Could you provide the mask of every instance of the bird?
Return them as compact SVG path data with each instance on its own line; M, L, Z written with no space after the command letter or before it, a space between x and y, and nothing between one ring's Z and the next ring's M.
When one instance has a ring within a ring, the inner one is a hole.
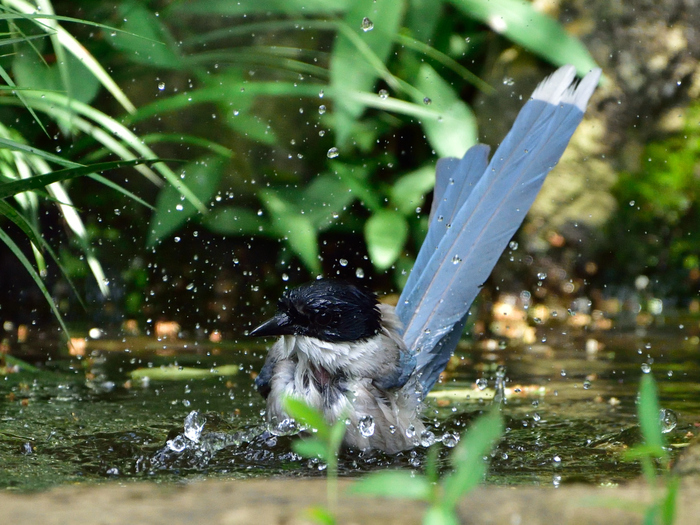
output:
M530 208L549 171L557 164L580 122L601 75L601 69L591 69L577 85L575 66L565 65L540 82L519 113L511 129L489 161L490 147L481 143L470 147L462 158L438 159L428 231L396 306L380 303L376 295L362 286L344 281L323 278L285 291L279 301L275 315L251 331L249 336L278 338L270 348L254 385L266 400L266 418L270 428L283 428L291 420L284 407L284 397L292 396L321 411L328 423L346 418L345 446L365 450L379 450L392 454L419 446L428 432L421 417L424 401L451 357L463 332L470 306Z

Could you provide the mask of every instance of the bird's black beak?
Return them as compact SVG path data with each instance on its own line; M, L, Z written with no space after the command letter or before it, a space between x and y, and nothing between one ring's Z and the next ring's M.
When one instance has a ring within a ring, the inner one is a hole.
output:
M286 335L290 335L294 334L294 327L292 322L286 314L278 313L275 316L261 324L250 332L248 336L255 337L260 337Z

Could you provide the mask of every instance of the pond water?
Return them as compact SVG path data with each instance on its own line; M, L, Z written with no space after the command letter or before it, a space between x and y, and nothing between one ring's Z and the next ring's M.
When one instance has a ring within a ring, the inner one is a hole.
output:
M168 482L205 477L323 476L324 466L291 453L292 436L273 436L263 430L264 403L253 387L252 374L261 367L265 347L178 341L157 343L135 339L122 341L91 341L85 357L55 358L40 365L40 371L12 373L0 379L0 488L32 491L66 483L143 480ZM700 421L700 371L697 336L691 337L682 330L659 329L643 333L550 337L546 344L489 349L479 344L460 348L445 382L435 387L436 397L429 398L425 416L439 442L441 467L446 468L452 435L461 435L473 419L493 401L482 398L493 389L499 364L506 368L507 401L503 407L507 430L492 459L488 481L497 484L559 484L577 481L599 484L617 483L639 475L638 465L621 461L623 451L640 440L636 422L635 401L639 378L646 371L657 378L669 441L677 447L687 442ZM340 460L341 475L351 476L381 468L423 468L427 448L422 447L394 456L345 450ZM236 365L221 369L228 374L180 380L146 380L129 374L135 369L170 365L206 370L224 365Z

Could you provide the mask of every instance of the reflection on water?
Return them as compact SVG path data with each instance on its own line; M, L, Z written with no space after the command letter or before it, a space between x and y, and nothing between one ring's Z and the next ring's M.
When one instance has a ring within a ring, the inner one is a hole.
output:
M0 487L30 490L69 482L113 479L173 481L187 477L313 476L322 475L325 466L318 461L303 459L291 451L292 436L270 434L263 427L264 402L253 389L251 374L260 368L264 352L221 346L189 344L184 353L137 351L132 343L129 352L114 351L115 342L88 352L89 357L53 360L45 364L40 372L9 374L0 381L0 462ZM697 358L698 344L664 333L643 336L608 336L603 340L570 339L558 344L486 349L468 348L458 353L436 397L430 397L425 415L440 447L443 468L451 448L470 423L491 401L499 376L505 373L507 431L493 456L488 481L499 484L528 483L557 485L568 482L615 483L637 476L638 466L621 461L622 451L640 440L636 425L635 402L638 379L647 370L658 380L665 428L671 444L686 443L700 420L700 369ZM379 468L422 468L427 449L419 448L392 456L376 452L344 451L340 461L340 473L351 476ZM128 374L134 369L170 365L203 369L239 364L238 374L174 380L149 380Z

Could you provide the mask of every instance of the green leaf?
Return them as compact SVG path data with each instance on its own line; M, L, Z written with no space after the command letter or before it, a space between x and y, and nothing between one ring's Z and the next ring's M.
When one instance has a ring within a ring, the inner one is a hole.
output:
M406 216L414 214L417 207L421 207L424 202L424 198L427 193L432 190L435 184L435 165L426 165L417 170L402 176L395 182L390 191L391 200L391 204L397 208L399 212Z
M151 247L177 230L199 211L188 201L184 200L179 188L171 185L165 187L160 191L156 204L156 209L151 220L147 245ZM220 157L209 157L186 164L181 171L186 176L181 178L187 185L199 201L204 202L209 201L216 192L226 161Z
M345 22L373 56L383 64L387 61L403 17L405 2L401 0L355 0L350 6L344 17ZM341 31L336 38L331 57L330 72L331 84L333 88L351 91L372 91L379 74L376 66L367 54L361 51L349 35ZM355 101L340 97L335 100L336 126L335 130L339 145L344 145L350 137L348 133L351 123L364 111L364 106ZM373 22L373 29L366 32L361 27L364 16Z
M656 384L651 374L644 374L641 379L640 386L638 408L638 417L642 435L646 445L655 449L662 449L665 445L665 440L661 431L660 415L660 409Z
M333 514L328 510L322 507L314 506L315 507L310 507L307 511L308 516L314 521L322 525L334 525L337 523L335 518Z
M349 191L347 185L336 175L324 174L314 179L304 190L301 206L307 216L318 231L324 231L334 223L336 217L357 197Z
M408 225L405 218L398 211L382 210L372 215L365 224L365 237L370 258L374 266L380 271L389 268L396 260L400 254L406 241L408 230Z
M259 196L271 216L271 224L276 233L286 241L291 249L302 261L309 271L320 275L321 269L319 258L316 229L310 219L299 213L291 203L279 196L277 192L271 189L259 191Z
M440 112L440 119L423 119L422 125L428 139L438 155L442 157L451 156L461 158L469 147L477 143L477 126L476 119L470 107L462 101L450 85L431 67L427 64L421 64L419 71L416 86L424 97L428 97L431 101L431 107L435 110ZM418 99L414 98L416 103L422 102L422 98Z
M249 235L254 236L269 235L269 228L266 228L267 222L250 209L236 206L217 206L210 213L203 217L202 223L211 231L224 235L233 235L240 236Z
M320 411L310 406L300 399L288 396L284 399L283 404L285 411L296 421L301 424L317 430L317 434L320 439L326 441L330 438L331 428Z
M460 525L460 520L453 509L439 506L431 506L426 512L423 518L423 525Z
M298 439L292 443L293 451L304 457L311 458L319 458L327 462L328 459L326 446L320 441L316 439Z
M248 16L256 14L268 17L272 14L303 15L307 16L316 15L329 15L341 13L351 4L351 0L257 0L253 2L236 2L229 0L208 0L204 2L193 2L189 0L181 0L172 4L167 10L168 16L178 16L182 14Z
M454 450L450 458L452 464L455 469L453 473L445 478L443 482L443 503L448 508L453 508L461 497L474 488L482 481L488 465L483 458L488 455L504 431L502 418L497 408L493 408L490 412L478 418L471 427Z
M240 365L222 365L222 366L206 369L190 367L174 366L166 366L151 368L138 368L129 372L129 376L133 379L139 379L148 378L152 380L167 381L180 381L194 379L207 378L219 376L229 376L236 375L240 370Z
M12 69L18 86L32 89L50 91L64 91L65 88L58 63L48 66L38 57L28 50L16 55L12 65ZM71 97L81 102L90 103L98 93L100 86L100 82L81 61L71 54L66 54L65 59L65 67L70 78Z
M562 25L552 18L536 10L531 3L520 0L450 0L453 5L467 16L490 26L493 30L556 65L573 64L581 77L597 65L592 57L580 40L566 32Z
M143 64L170 69L181 69L182 61L177 49L176 42L167 29L155 15L142 4L134 2L125 2L119 6L120 15L125 21L121 28L124 32L111 33L106 39L109 43L126 54L132 61Z
M22 371L34 373L40 372L40 369L20 359L8 354L4 354L4 359L6 364L10 366L16 366Z
M380 200L375 189L367 179L368 176L366 167L355 166L339 162L330 162L331 168L340 178L343 183L357 199L361 200L364 206L374 212L378 212L382 209Z
M0 200L23 192L38 190L55 182L63 181L89 174L114 169L137 166L143 164L152 164L158 162L163 162L159 159L138 159L127 161L116 161L100 163L54 171L45 174L5 183L0 185Z
M428 501L431 495L432 487L425 477L414 474L408 471L383 471L371 473L352 485L350 489L351 493L358 494L369 495L379 497Z

